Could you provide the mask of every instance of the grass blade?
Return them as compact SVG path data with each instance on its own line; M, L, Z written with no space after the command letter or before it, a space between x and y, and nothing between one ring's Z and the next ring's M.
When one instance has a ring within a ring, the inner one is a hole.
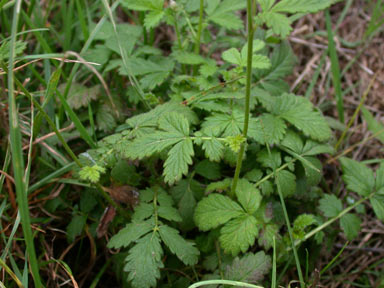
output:
M334 86L337 105L338 114L340 122L344 123L344 107L342 94L341 87L341 83L340 68L336 50L336 46L334 40L334 34L332 30L332 26L330 13L328 8L325 13L326 17L326 23L328 35L328 40L329 54L331 59L331 63L332 77Z
M12 22L12 29L11 33L9 61L8 72L8 92L9 114L10 142L12 155L12 159L17 198L25 241L32 274L35 286L37 288L42 287L42 284L39 273L39 268L34 245L30 219L27 194L25 189L26 187L24 180L24 162L22 148L22 138L19 123L17 107L14 92L14 77L13 73L16 36L18 23L21 7L22 0L16 0Z

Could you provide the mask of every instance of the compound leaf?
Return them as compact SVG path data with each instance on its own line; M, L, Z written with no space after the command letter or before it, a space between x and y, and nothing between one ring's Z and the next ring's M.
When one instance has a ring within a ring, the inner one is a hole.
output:
M134 222L127 224L125 228L121 229L118 233L113 236L108 243L108 248L113 248L118 249L120 248L129 246L130 244L134 242L153 229L152 221L147 221L145 222Z
M218 194L210 194L209 196L201 200L196 207L195 212L194 219L196 224L202 231L206 231L217 227L227 222L233 218L238 217L244 214L243 209L235 202L228 197Z
M160 242L160 239L157 233L151 233L142 238L138 240L136 245L131 248L128 255L125 260L126 264L124 270L129 273L128 276L128 280L132 282L132 286L136 288L145 288L156 287L157 281L160 277L160 268L164 267L163 263L161 259L163 252Z
M347 184L347 188L351 191L355 192L362 196L367 196L374 191L375 181L374 176L372 170L363 164L354 160L342 157L340 160L343 172L343 176L342 177L346 184Z
M219 238L222 247L226 253L230 253L234 256L238 254L240 251L244 253L250 246L254 244L256 236L258 235L257 221L255 217L250 215L243 215L232 220L225 224L222 228L220 232L221 234Z
M187 241L182 237L180 236L178 231L168 226L159 226L159 233L161 238L165 244L170 250L173 253L186 265L194 265L198 262L199 251L192 243Z
M236 196L240 203L246 211L250 214L252 214L256 212L260 205L261 199L262 198L259 190L252 184L245 179L239 179L236 191Z

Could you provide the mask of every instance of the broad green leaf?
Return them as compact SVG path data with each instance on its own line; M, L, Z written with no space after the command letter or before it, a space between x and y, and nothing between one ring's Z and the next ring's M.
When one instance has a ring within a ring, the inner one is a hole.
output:
M186 265L194 265L198 262L199 251L192 243L187 241L179 235L179 231L168 226L159 226L159 233L162 239L165 244L170 250L173 253Z
M267 56L256 54L258 55L253 55L252 60L252 68L261 69L268 69L271 67L271 63L268 57Z
M161 206L159 207L158 208L158 216L162 218L170 221L181 222L182 220L182 219L177 209L174 208L169 206Z
M269 273L271 266L271 256L267 255L262 251L255 253L248 253L240 258L236 257L231 264L226 267L225 272L225 279L236 281L244 282L253 284L260 283L263 279L265 274Z
M266 113L256 119L250 119L250 123L248 135L252 138L257 142L263 144L267 143L270 144L274 144L279 143L284 136L286 128L285 122L280 118L268 113Z
M335 0L320 0L322 1L316 0L283 0L279 2L270 10L274 12L298 13L313 13L324 9L330 6L334 1Z
M379 219L382 221L384 221L384 188L382 188L381 192L374 195L370 200L370 202L377 217Z
M232 220L225 224L222 228L220 232L221 234L219 238L222 247L225 253L229 253L234 256L241 252L246 252L248 248L254 244L256 236L258 235L257 221L255 217L250 215L243 215Z
M368 125L368 129L374 134L379 134L375 137L378 139L383 143L384 143L384 125L380 122L375 119L374 116L370 113L368 109L367 110L364 106L361 108L362 114L363 116Z
M298 129L302 131L306 135L316 140L323 141L327 140L331 135L331 131L323 115L318 111L314 111L312 103L307 99L303 97L290 94L285 94L279 97L268 97L265 95L257 95L258 99L267 110L291 123Z
M185 136L179 133L163 132L157 132L153 134L146 135L137 139L136 139L127 146L124 151L125 157L133 159L141 159L152 155L157 152L159 152L183 140Z
M176 60L177 61L182 64L192 65L196 65L205 63L207 61L201 56L191 52L182 51L178 51L173 53L172 54L172 55Z
M278 171L277 175L282 192L283 196L286 197L292 196L296 191L296 175L286 170L283 170L279 172Z
M341 217L340 221L340 225L344 232L348 240L352 240L358 236L358 232L360 231L361 220L360 219L357 215L348 213Z
M260 19L267 24L268 27L272 29L273 33L279 35L283 38L285 38L289 35L292 30L291 23L292 25L292 20L285 15L283 14L271 11L267 11L269 12L264 12L259 15Z
M143 202L136 206L134 210L134 214L132 216L132 220L137 221L142 221L154 215L154 207L152 203L145 203Z
M319 201L319 209L323 212L324 216L329 218L334 217L336 217L342 210L342 203L340 199L339 199L334 195L325 194L323 198Z
M205 120L202 124L202 132L206 134L211 133L218 136L221 135L224 137L229 136L235 136L240 134L243 126L244 119L244 115L238 111L233 111L233 114L227 114L215 113L205 119Z
M171 194L176 203L180 214L183 220L181 224L181 227L186 230L189 230L195 227L195 225L193 221L193 217L196 205L197 205L197 201L201 199L204 194L204 189L200 183L190 178L179 181L171 190Z
M160 277L160 268L164 267L162 260L163 251L161 246L159 237L157 233L151 233L142 238L138 240L136 245L132 247L129 251L129 255L125 258L126 264L123 271L128 272L128 280L132 282L132 286L136 288L145 288L156 287L157 281Z
M377 169L376 174L376 180L375 184L376 188L376 191L378 191L382 188L384 188L384 161L382 161L380 165L379 169Z
M281 144L283 146L298 154L302 154L304 144L300 136L296 133L290 130L288 130Z
M236 65L243 66L243 63L242 56L239 51L235 48L230 48L232 49L227 50L222 53L222 56L223 60Z
M220 160L223 156L224 150L224 146L223 142L220 141L213 137L211 139L207 140L203 140L202 145L202 147L205 152L205 156L211 161L220 161Z
M192 141L190 138L186 138L172 147L172 149L168 153L168 157L164 164L164 171L163 173L165 182L166 182L172 185L175 182L181 179L182 175L186 175L188 172L188 165L192 165L192 156L194 156L194 153Z
M201 200L198 204L195 210L194 220L199 229L203 231L207 231L211 229L215 228L227 222L233 218L238 217L244 215L244 211L239 205L228 197L218 194L210 194L209 196Z
M259 3L263 11L268 11L272 7L275 2L275 0L258 0L257 2Z
M238 200L244 209L250 214L252 214L256 212L260 205L262 197L261 198L260 192L257 188L253 187L255 186L249 182L245 179L239 179L238 184L236 190L236 195Z
M145 16L144 22L144 26L148 29L150 29L156 27L160 22L163 18L165 14L164 11L160 10L149 11Z
M265 42L261 40L257 39L255 40L253 40L253 53L254 53L261 50L265 47ZM246 43L241 50L241 57L245 63L246 63L248 51L248 42L246 42Z
M330 145L326 144L322 144L311 140L307 140L301 153L307 156L312 156L320 154L332 154L335 152L333 147Z
M246 4L244 1L234 0L225 0L220 2L211 0L207 3L213 2L211 3L216 5L209 5L206 11L208 16L208 20L213 22L228 29L239 29L243 27L243 23L241 19L234 13L236 10L240 10L245 8Z
M72 243L75 239L75 238L81 234L83 230L86 223L87 218L85 216L81 215L74 215L67 227L66 232L67 230L67 238L70 243Z
M152 230L153 228L151 221L148 221L144 222L134 222L127 224L125 228L122 229L110 239L107 246L111 249L111 248L118 249L123 247L127 247L132 243L136 241L143 236Z
M374 191L375 181L374 176L372 170L363 164L354 160L343 157L340 160L343 172L343 179L347 185L347 189L351 191L355 192L362 196L367 196Z
M168 113L161 117L159 121L159 128L164 130L168 132L179 133L183 135L184 136L189 136L189 124L187 119L182 115L178 113L174 112L170 113Z
M163 10L164 0L123 0L122 3L122 5L130 9L139 11L158 10Z

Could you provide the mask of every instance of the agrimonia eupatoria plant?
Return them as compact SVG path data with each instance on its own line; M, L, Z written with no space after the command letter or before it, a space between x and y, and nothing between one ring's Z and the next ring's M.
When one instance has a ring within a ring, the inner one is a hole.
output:
M295 59L286 38L292 29L290 24L300 16L329 7L335 1L299 0L267 0L249 1L237 0L187 1L172 1L166 6L163 0L123 0L122 7L138 12L142 25L116 24L125 45L123 50L117 48L115 36L107 35L112 24L107 22L98 38L106 47L95 47L105 64L103 68L107 72L117 67L119 74L137 79L134 86L128 88L127 100L140 109L143 101L152 108L129 118L124 125L117 127L117 133L104 138L82 160L90 164L80 171L80 177L91 182L111 181L102 175L108 172L114 181L144 188L140 192L140 203L135 207L129 224L110 239L109 248L128 248L123 267L133 287L155 287L165 265L177 263L194 268L195 264L202 263L208 279L224 279L257 283L269 272L271 260L267 254L276 239L277 254L284 258L288 247L296 241L305 239L309 228L323 225L323 219L309 212L303 207L293 212L294 221L291 228L284 202L303 200L313 204L323 193L318 186L322 176L322 165L316 156L323 153L332 153L334 149L326 143L331 136L331 130L321 112L306 98L290 93L288 84L283 79L292 72ZM340 216L342 205L327 194L320 201L320 209L326 217L339 217L343 228L348 237L355 235L349 228L357 223L354 213ZM176 37L169 56L165 57L159 49L152 47L154 28L161 24L173 27ZM234 11L247 7L247 41L240 35L231 39L210 33L211 27L218 31L238 31L244 24ZM346 181L351 190L357 192L361 187L354 182L344 158L343 163ZM383 198L377 195L370 200L377 214L383 218ZM132 161L129 170L139 176L135 179L119 177L128 167L124 159ZM366 188L380 187L380 176L375 177ZM218 51L222 52L220 62L210 57ZM284 225L288 225L288 234L279 233ZM251 247L266 250L255 253L249 251ZM208 48L200 55L200 42ZM126 53L128 61L121 60L121 53ZM322 233L318 233L315 240L321 242ZM334 209L330 209L329 201L336 203ZM184 283L192 282L186 278Z

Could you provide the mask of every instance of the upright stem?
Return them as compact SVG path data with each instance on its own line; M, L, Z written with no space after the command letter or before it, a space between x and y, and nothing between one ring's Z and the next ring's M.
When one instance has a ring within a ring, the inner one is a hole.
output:
M251 84L252 76L252 65L253 43L253 39L254 31L252 15L252 0L247 0L247 14L248 36L248 42L247 65L246 75L245 108L244 119L243 136L246 140L247 136L249 123L250 105ZM246 141L241 144L240 150L238 154L237 163L234 178L232 184L230 196L232 197L235 193L240 173L241 169L244 152L245 151Z
M12 155L12 159L17 198L22 224L23 234L26 245L27 252L35 287L38 288L42 287L42 284L39 273L39 266L36 255L34 244L30 218L26 185L23 175L24 169L24 161L22 149L22 139L19 122L19 118L14 91L14 77L13 72L14 66L15 46L18 21L20 13L22 1L18 0L15 3L12 24L10 47L8 73L8 92L10 139L10 143Z
M195 41L195 45L194 50L195 54L199 55L200 51L201 40L201 36L203 23L204 3L204 0L200 0L200 4L199 17L198 29ZM194 74L196 74L197 70L197 66L195 66L194 69Z

